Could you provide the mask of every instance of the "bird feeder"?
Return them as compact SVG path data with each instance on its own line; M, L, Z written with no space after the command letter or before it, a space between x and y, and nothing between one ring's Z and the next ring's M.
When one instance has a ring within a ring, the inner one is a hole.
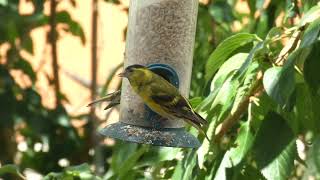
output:
M151 70L163 77L179 89L182 95L188 98L189 89L191 78L194 42L198 5L198 0L131 0L129 10L129 20L126 45L124 66L126 67L135 64L145 65ZM160 116L153 112L146 106L138 95L132 90L128 80L124 79L122 84L120 108L120 118L119 122L109 125L100 131L102 135L131 142L156 145L160 146L181 147L186 147L195 148L200 146L199 140L187 132L184 128L185 123L181 120L176 119L172 120L162 120Z

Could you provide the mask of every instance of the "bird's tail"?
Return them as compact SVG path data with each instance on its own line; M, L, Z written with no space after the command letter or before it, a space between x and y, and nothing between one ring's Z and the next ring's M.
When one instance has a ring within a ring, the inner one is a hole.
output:
M87 107L90 106L92 106L102 102L110 102L108 106L105 109L105 110L116 105L120 104L120 99L121 91L119 90L117 91L116 91L112 93L108 94L104 97L100 99L94 101L88 104Z
M203 118L196 112L193 113L197 116L198 121L203 125L208 125L208 121Z
M208 123L208 121L201 117L198 113L194 112L194 115L193 116L189 116L185 117L186 120L202 134L203 134L208 141L210 141L210 140L207 135L204 129L205 127Z

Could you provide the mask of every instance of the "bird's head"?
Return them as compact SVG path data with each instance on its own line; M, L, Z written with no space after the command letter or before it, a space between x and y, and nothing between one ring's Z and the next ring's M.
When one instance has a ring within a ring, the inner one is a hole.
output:
M134 82L138 83L147 81L151 78L152 74L150 70L146 67L142 65L135 64L130 66L129 66L125 68L124 72L121 73L117 76L128 78L128 79L130 82Z

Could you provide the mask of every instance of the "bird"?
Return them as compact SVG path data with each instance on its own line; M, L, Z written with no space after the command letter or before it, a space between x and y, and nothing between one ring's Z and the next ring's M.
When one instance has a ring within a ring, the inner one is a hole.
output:
M97 100L90 102L87 106L87 107L95 105L102 102L111 102L103 109L106 110L115 106L119 104L120 104L121 92L121 90L117 90L117 91L111 93Z
M150 109L164 118L172 120L177 119L181 119L196 128L199 132L203 134L208 141L209 139L204 129L208 123L208 121L201 117L198 113L194 111L187 99L183 96L181 94L178 89L169 82L166 79L150 70L145 66L136 64L126 67L124 71L117 76L128 79L128 80L134 92L141 97L143 101Z

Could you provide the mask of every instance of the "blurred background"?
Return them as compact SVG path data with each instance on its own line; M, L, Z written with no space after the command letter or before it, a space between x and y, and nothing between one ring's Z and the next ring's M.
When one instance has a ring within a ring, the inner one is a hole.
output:
M122 168L121 178L136 169L132 176L142 176L159 177L154 172L161 172L161 166L148 174L146 169L151 167L162 158L161 165L167 167L176 165L183 152L178 149L154 149L139 145L120 142L97 136L96 131L108 124L118 120L118 108L103 111L104 106L93 108L86 107L89 102L108 93L116 91L121 85L120 79L113 76L121 71L125 47L125 37L128 20L128 12L129 0L92 0L88 1L64 0L0 0L0 147L0 165L15 164L27 176L34 178L40 178L51 172L61 172L65 167L86 163L85 167L107 178L119 173L117 169ZM234 34L241 32L256 33L259 37L264 38L272 27L287 24L293 24L300 18L294 15L296 6L292 6L291 1L253 0L255 1L235 0L221 1L200 0L194 56L194 62L190 98L196 97L208 94L209 90L204 88L205 84L203 73L205 64L210 54L221 41ZM309 9L317 1L309 1L301 7L302 1L294 1L301 8ZM168 169L167 177L173 174L173 169ZM291 7L293 14L286 13ZM146 154L141 160L141 154Z

